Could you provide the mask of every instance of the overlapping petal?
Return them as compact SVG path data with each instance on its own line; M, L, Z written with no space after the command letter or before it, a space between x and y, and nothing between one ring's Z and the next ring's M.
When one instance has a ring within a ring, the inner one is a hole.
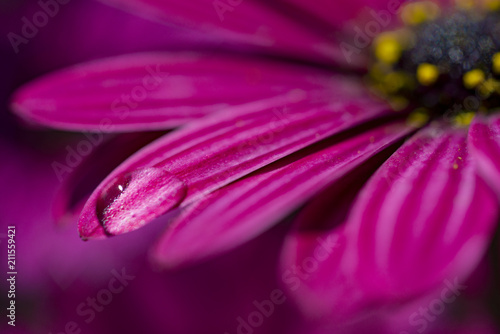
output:
M109 191L120 186L122 191L131 180L130 173L142 168L155 168L164 171L163 176L176 180L175 184L184 183L186 189L176 188L181 194L185 192L185 196L175 197L177 202L173 202L161 197L158 198L159 203L142 203L144 210L154 213L158 216L180 205L186 205L204 196L208 193L260 168L320 140L365 121L391 113L385 105L379 104L352 91L352 83L342 83L338 77L338 86L333 96L319 98L306 94L290 94L270 100L257 102L227 110L196 122L159 140L140 151L129 159L106 178L91 196L84 209L80 223L80 233L85 238L105 235L101 225L104 219L106 231L112 234L119 234L139 227L146 223L138 212L129 212L128 219L119 221L110 216L99 220L96 214L96 208L103 195L106 199L104 207L108 207L116 196L126 197L134 195L126 191L112 195ZM140 179L132 177L136 181L140 183Z
M485 116L481 115L477 115L473 121L470 127L468 140L470 145L471 151L477 163L479 173L492 187L500 196L500 116L498 115Z
M434 125L420 131L383 164L359 194L344 225L328 232L303 233L292 240L293 244L284 255L296 263L303 263L307 257L313 257L321 245L317 240L326 240L331 246L328 256L322 259L320 267L299 283L303 286L297 293L310 314L318 315L333 314L337 316L354 311L380 301L402 301L441 284L461 282L478 263L489 243L496 221L498 210L495 196L483 180L477 176L474 162L467 148L466 131L462 129L447 129Z
M266 49L295 58L299 57L311 60L319 60L324 62L345 64L346 62L337 44L331 36L335 31L321 30L314 18L310 20L298 20L287 12L287 7L279 6L279 2L269 1L237 0L224 1L220 0L198 0L185 2L150 0L135 0L131 1L115 0L106 0L104 2L167 22L174 23L197 30L201 30L212 35L220 35L226 43L235 41L242 45L251 45Z
M156 259L164 265L172 267L202 260L241 244L261 233L278 222L331 182L340 178L348 172L408 133L413 129L399 122L370 130L352 138L335 138L321 144L320 148L309 148L258 171L250 176L213 193L189 208L169 226L167 233L163 236L156 250Z
M56 128L75 130L90 130L102 132L151 130L175 127L232 105L238 105L275 96L297 89L310 91L335 89L335 81L331 79L327 72L305 66L294 65L256 58L240 57L231 57L205 53L152 53L121 56L79 65L49 75L31 83L20 89L13 98L13 110L30 121Z
M489 243L496 221L498 210L495 196L485 182L477 176L475 163L468 150L465 130L430 126L419 133L392 156L373 177L361 193L347 222L346 232L349 240L349 254L346 259L363 289L377 297L384 298L405 298L447 280L463 280L478 263Z

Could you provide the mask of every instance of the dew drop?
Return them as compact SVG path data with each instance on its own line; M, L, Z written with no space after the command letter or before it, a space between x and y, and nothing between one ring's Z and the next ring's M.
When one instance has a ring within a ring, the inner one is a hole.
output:
M186 195L187 188L185 183L181 179L162 168L152 167L146 167L127 173L112 180L102 193L97 202L96 207L97 218L108 234L119 234L134 230L174 208L180 204Z
M106 221L106 215L107 211L111 204L115 202L121 195L127 187L129 183L131 178L131 174L128 174L121 177L116 178L113 182L109 184L107 188L102 192L98 200L96 205L96 209L97 217L104 227Z

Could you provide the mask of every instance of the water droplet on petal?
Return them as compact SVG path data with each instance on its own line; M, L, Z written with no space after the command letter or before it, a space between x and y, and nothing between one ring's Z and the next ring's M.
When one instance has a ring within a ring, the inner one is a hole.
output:
M106 232L113 235L125 233L136 229L171 210L179 205L185 197L187 188L185 183L176 176L161 168L151 167L146 167L117 177L109 183L108 187L101 193L96 205L96 211L97 217Z

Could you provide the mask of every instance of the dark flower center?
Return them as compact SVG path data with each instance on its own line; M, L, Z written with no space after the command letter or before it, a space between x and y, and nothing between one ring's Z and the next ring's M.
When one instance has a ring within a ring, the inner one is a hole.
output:
M398 30L383 33L373 42L372 55L373 62L368 77L369 84L377 93L390 101L396 109L405 109L416 110L420 120L445 116L459 125L468 125L476 111L487 111L500 106L500 20L499 1L491 1L483 0L482 5L472 6L467 9L458 9L444 13L436 4L428 1L411 3L404 8L401 13L405 26Z

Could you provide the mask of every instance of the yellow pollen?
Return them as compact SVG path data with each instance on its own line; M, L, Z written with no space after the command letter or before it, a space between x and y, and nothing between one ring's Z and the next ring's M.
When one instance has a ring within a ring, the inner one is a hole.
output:
M499 82L492 78L489 78L480 85L478 91L480 95L480 97L486 99L492 95L494 93L500 89L500 82Z
M493 70L495 74L500 74L500 52L498 52L494 54L492 58L493 66Z
M438 5L433 2L429 1L422 1L408 4L403 7L401 14L401 18L405 24L410 25L418 25L425 22L429 21L434 20L440 15L440 10Z
M383 33L377 37L374 43L375 50L375 54L376 58L385 63L390 64L396 63L400 59L402 52L402 46L398 40L391 34L387 33Z
M457 163L454 163L453 165L453 169L457 170L459 167Z
M399 91L400 89L404 87L407 80L406 76L404 72L391 72L384 77L384 85L386 90L390 93L395 93Z
M471 123L474 117L475 113L473 112L465 112L456 116L454 120L455 125L458 126L462 127L469 126Z
M409 104L409 100L404 97L400 96L393 96L388 99L388 102L395 112L396 111L400 111L406 108Z
M500 10L500 0L483 0L483 4L485 8L486 9L490 11L495 11Z
M470 10L475 8L475 0L455 0L455 2L458 8L465 10Z
M485 81L485 75L483 71L479 69L474 69L464 74L463 78L463 82L464 86L468 89L472 89L475 88Z
M439 76L439 70L437 66L427 63L423 63L418 66L417 71L417 79L419 83L425 86L427 86L431 85L436 82Z
M430 118L429 113L426 109L422 108L418 108L411 113L410 114L407 119L406 123L411 126L416 127L420 127L424 126L428 122Z

